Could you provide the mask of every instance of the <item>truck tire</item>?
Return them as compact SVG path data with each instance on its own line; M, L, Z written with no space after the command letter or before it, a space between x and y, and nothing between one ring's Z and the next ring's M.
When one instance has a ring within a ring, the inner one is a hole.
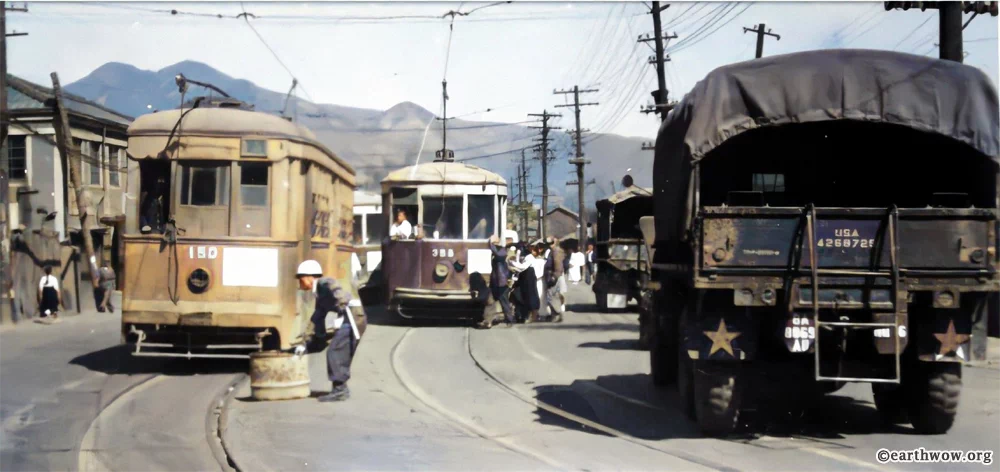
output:
M654 331L651 335L650 344L650 357L651 375L654 386L665 386L670 384L672 380L672 366L667 364L671 360L668 354L668 350L672 348L672 343L660 333Z
M909 396L908 411L911 422L915 430L922 434L942 434L946 432L952 427L957 411L962 384L961 379L961 364L949 362L918 362L911 378L906 392Z
M906 390L899 386L873 383L871 384L876 408L884 425L895 425L908 423Z
M602 313L608 313L609 311L607 303L607 294L602 291L595 291L595 298L598 311Z
M695 412L698 425L703 434L711 436L720 436L732 433L736 429L740 408L739 370L742 365L722 365L718 363L701 361L694 363L694 394Z

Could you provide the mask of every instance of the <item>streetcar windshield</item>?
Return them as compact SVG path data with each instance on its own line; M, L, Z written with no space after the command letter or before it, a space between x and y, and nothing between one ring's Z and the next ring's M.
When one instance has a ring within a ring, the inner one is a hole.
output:
M494 195L468 195L468 217L467 222L469 239L487 239L496 232L495 205L496 200Z
M459 196L453 197L423 197L423 217L421 223L421 227L425 235L431 239L462 239L463 221L463 198Z

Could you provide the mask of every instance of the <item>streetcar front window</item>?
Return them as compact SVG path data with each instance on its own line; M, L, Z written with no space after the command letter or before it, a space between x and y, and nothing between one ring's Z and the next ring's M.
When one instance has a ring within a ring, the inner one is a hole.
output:
M468 238L475 240L488 239L491 235L496 234L495 204L496 200L493 195L468 195Z
M428 237L432 239L463 239L463 197L423 197L423 219L421 223L421 231Z
M202 206L223 206L228 205L229 189L229 164L181 164L182 172L181 205Z

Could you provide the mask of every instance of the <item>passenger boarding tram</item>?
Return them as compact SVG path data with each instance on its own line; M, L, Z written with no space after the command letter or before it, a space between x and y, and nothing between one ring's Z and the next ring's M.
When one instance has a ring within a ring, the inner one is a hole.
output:
M405 318L440 318L481 320L490 298L488 285L492 258L488 240L493 235L500 237L506 225L507 182L497 174L478 167L444 159L408 167L392 172L382 182L383 217L392 225L401 210L412 228L411 235L386 238L382 245L381 276L385 301L389 311Z

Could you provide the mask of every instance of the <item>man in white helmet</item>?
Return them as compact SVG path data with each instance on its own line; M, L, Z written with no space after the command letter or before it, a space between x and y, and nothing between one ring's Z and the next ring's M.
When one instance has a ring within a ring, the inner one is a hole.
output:
M327 335L326 319L331 312L337 315L333 323L335 330L327 351L327 361L328 375L333 387L329 394L319 397L320 402L341 401L348 399L350 394L346 384L350 377L350 367L357 342L357 333L353 319L347 311L351 295L341 288L336 279L322 276L322 268L316 260L306 260L299 265L296 276L299 282L299 289L303 291L311 291L315 297L315 308L311 317L314 333L308 347L309 352L318 352L323 349ZM300 353L305 349L300 347L296 351Z

